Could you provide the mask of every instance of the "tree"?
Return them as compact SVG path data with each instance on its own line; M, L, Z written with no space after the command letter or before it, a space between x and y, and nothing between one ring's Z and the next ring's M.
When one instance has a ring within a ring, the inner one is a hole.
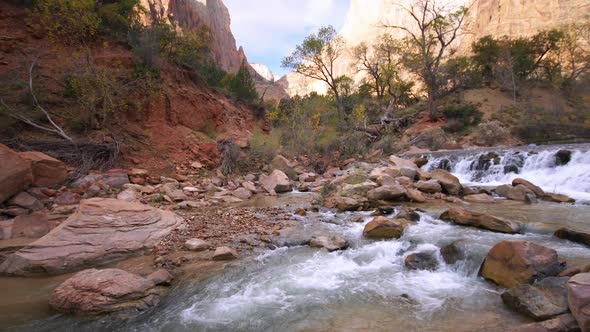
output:
M570 83L575 80L583 74L590 71L590 23L586 23L584 24L571 24L564 27L562 31L563 33L563 37L560 41L559 46L561 52L558 57L558 62L562 64L565 68L562 69L562 78L564 85Z
M474 64L479 71L487 84L494 78L494 68L498 62L501 54L501 46L497 40L490 36L485 36L473 43L472 48L473 53L472 60Z
M297 45L295 51L290 55L283 59L282 64L282 68L289 68L306 77L321 81L327 84L328 88L333 94L336 101L338 116L342 121L344 107L339 86L339 81L334 68L336 60L342 55L344 45L344 41L332 26L321 27L318 32L310 35L306 37L301 45Z
M432 117L436 114L436 101L438 90L438 81L439 71L443 60L449 48L459 35L468 9L463 6L453 11L438 4L436 0L420 0L417 4L413 4L409 7L399 5L409 16L415 27L409 27L394 25L384 25L387 27L402 30L408 35L405 39L407 48L405 53L405 62L408 68L420 77L425 86L428 102L428 107Z
M236 74L228 74L224 80L224 84L229 91L231 95L237 99L248 103L252 103L256 101L259 97L256 89L254 81L246 63L245 60L243 60L239 69Z

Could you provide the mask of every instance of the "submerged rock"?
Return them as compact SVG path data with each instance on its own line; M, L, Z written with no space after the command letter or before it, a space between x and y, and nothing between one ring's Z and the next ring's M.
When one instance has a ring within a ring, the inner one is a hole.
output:
M487 194L484 193L480 194L474 194L466 196L463 197L464 200L468 202L475 203L494 203L494 198Z
M334 251L347 249L349 247L349 243L343 238L339 236L318 236L312 238L309 244L310 247L319 248L324 248L330 252Z
M486 229L492 231L511 234L516 234L521 232L521 224L517 222L494 216L474 212L459 208L451 208L440 216L440 219L453 222L453 223L465 226L471 226Z
M454 264L459 261L465 260L468 256L468 252L467 243L465 240L457 240L452 243L441 248L440 251L442 257L445 262L450 265Z
M405 260L405 265L408 269L413 270L428 270L432 271L437 269L438 265L438 261L436 257L433 253L425 252L421 252L419 253L414 253L407 256Z
M77 211L59 226L40 239L9 256L0 266L0 273L12 275L28 275L41 273L58 274L78 270L86 266L99 264L127 257L152 248L177 227L182 223L183 219L172 212L156 209L146 205L113 199L94 198L82 201Z
M400 238L407 227L408 227L409 223L406 219L392 219L384 217L376 217L370 222L365 226L363 233L365 237L377 239L383 239Z
M561 268L558 258L557 252L554 250L529 241L502 241L494 246L488 253L484 261L480 270L480 275L487 279L492 281L501 286L506 288L510 288L525 284L529 284L547 277L559 275Z
M501 297L504 303L512 309L538 321L546 320L568 312L567 290L566 285L568 281L568 277L548 277L532 285L527 284L514 287L503 293Z
M90 269L79 272L56 288L53 293L50 302L51 307L61 312L70 313L92 315L104 314L124 310L145 310L158 304L163 291L155 286L154 282L145 278L117 269L106 269L102 270Z
M571 160L572 152L568 150L559 150L555 155L555 162L556 166L560 166L567 165Z
M571 229L566 228L562 228L557 230L554 234L554 236L561 239L565 239L570 241L580 243L585 245L590 246L590 234L585 232L576 231Z

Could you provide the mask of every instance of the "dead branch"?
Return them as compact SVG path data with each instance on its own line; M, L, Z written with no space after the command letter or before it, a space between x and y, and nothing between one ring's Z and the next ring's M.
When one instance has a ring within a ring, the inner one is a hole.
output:
M33 83L33 71L36 65L36 58L32 63L29 69L29 91L32 98L35 109L40 110L45 116L45 117L51 126L47 126L37 123L31 119L23 115L19 114L13 110L5 103L3 99L0 99L0 104L7 110L7 115L24 123L36 128L53 134L59 136L64 139L72 143L73 143L73 139L65 133L65 131L58 125L54 122L50 114L42 107L37 98L34 92Z

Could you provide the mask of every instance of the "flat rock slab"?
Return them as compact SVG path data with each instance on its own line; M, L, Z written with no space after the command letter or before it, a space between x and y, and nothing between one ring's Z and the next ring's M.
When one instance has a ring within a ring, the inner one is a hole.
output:
M521 229L521 225L520 223L503 218L470 211L459 208L451 208L440 216L440 219L452 222L459 225L476 227L496 232L512 234L520 233Z
M102 314L131 309L138 310L144 310L159 303L161 292L156 286L154 281L117 269L106 269L102 270L91 269L80 272L64 282L54 290L49 304L55 309L62 312L69 313L92 315Z
M568 279L567 277L550 277L544 279L537 283L532 285L527 284L518 286L510 289L502 294L502 299L505 304L513 309L538 321L546 320L568 312L567 290L566 286Z
M146 205L113 199L94 198L82 201L78 210L59 226L40 239L11 255L0 266L0 273L9 275L60 274L81 269L88 266L100 264L124 258L152 248L183 222L182 218L172 212L160 210Z

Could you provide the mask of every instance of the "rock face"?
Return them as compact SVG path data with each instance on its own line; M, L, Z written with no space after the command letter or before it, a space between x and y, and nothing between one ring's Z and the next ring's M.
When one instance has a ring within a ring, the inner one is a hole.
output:
M369 238L382 239L400 238L403 234L404 230L408 227L409 224L407 220L401 219L392 219L384 217L376 217L370 222L365 226L363 233L364 236Z
M538 321L549 319L568 312L568 303L566 285L568 281L568 277L551 277L543 279L539 282L532 285L526 284L515 287L503 293L501 297L505 304L513 309Z
M519 223L502 218L474 212L459 208L452 208L444 212L440 217L440 219L453 222L460 225L477 227L497 232L512 234L520 233L521 229L521 225Z
M217 64L227 71L233 73L237 72L245 56L242 49L237 49L235 39L231 31L230 26L231 21L228 9L224 4L222 0L141 0L142 4L149 12L149 18L145 20L153 22L159 20L163 20L169 22L174 22L181 27L187 27L197 34L202 27L207 27L210 31L210 35L212 39L211 46L211 52Z
M590 331L590 273L582 273L574 276L569 280L567 285L568 293L568 301L570 310L578 323L582 331Z
M262 186L267 192L272 194L275 193L281 193L288 192L292 191L292 185L287 175L283 172L279 170L274 170L269 176L262 174L259 180Z
M53 188L61 186L65 182L68 175L66 165L62 162L43 153L30 151L31 152L22 152L18 154L25 159L31 162L33 181L33 185L37 187L46 187Z
M50 305L60 312L93 315L102 314L131 309L138 310L144 310L159 303L161 292L155 285L154 281L117 269L106 269L102 270L90 269L79 272L56 288L51 296Z
M485 278L490 280L503 287L510 288L529 283L551 276L556 276L561 270L556 251L529 241L504 241L495 245L488 253L484 261L480 270L480 274Z
M25 189L32 183L33 177L32 179L31 162L23 158L18 154L4 145L0 144L0 170L0 203L3 202L12 196Z
M586 13L590 12L590 3L584 0L568 0L564 1L546 0L515 1L510 0L450 0L443 3L454 7L465 6L470 8L465 24L469 33L463 33L454 45L458 48L459 55L464 55L471 51L471 44L476 40L487 35L498 37L507 36L511 37L530 36L542 30L554 28L563 25L587 20ZM387 31L381 26L385 25L405 27L414 30L415 24L410 16L402 10L395 4L400 4L406 7L411 5L412 1L372 0L369 7L366 0L351 0L347 17L340 33L346 42L347 48L351 48L363 42L373 45L383 33L388 32L395 38L402 38L406 36L405 32L400 29L391 29ZM283 84L290 95L298 94L304 95L314 91L321 94L326 92L326 85L311 81L313 85L298 75L292 73L285 76ZM358 83L363 79L362 75L355 75L353 52L347 52L337 60L335 67L336 76L344 75L354 78Z
M182 223L182 218L171 212L157 209L138 203L134 203L113 199L94 198L81 202L78 210L59 226L40 239L9 256L0 266L0 273L12 275L28 275L41 273L58 274L77 270L91 264L99 264L129 256L154 247L158 243L174 229Z

